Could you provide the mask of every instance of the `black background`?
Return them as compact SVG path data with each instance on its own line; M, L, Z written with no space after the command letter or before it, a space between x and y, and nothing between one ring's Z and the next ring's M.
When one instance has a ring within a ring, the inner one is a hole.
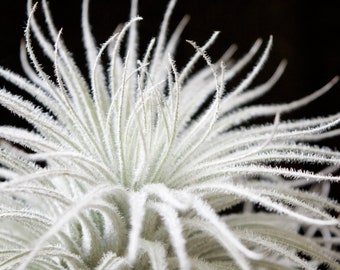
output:
M258 101L262 103L290 101L311 93L325 84L336 75L340 74L340 40L339 29L340 25L339 14L340 10L339 1L328 0L318 1L292 0L212 0L208 1L200 0L179 0L176 6L170 26L170 33L184 15L189 14L191 19L183 35L183 40L187 39L194 40L201 44L210 37L213 31L217 30L222 31L216 43L207 53L216 61L231 44L236 43L239 48L236 55L240 56L245 53L257 38L261 37L266 41L270 35L274 35L274 46L272 50L270 59L256 82L262 82L272 74L279 63L284 58L288 60L288 67L283 77L269 94ZM24 0L2 1L0 12L0 65L20 73L19 46L26 22L26 5ZM63 27L63 36L67 46L73 54L80 66L85 67L81 40L80 21L81 0L60 0L49 2L57 27ZM92 29L99 44L103 43L112 33L118 23L127 22L129 15L129 1L101 0L91 1L90 8ZM164 0L140 0L140 7L139 14L144 18L139 27L141 34L141 43L140 52L144 51L148 41L158 33L159 26L168 1ZM334 87L331 91L310 105L283 118L307 117L321 115L325 116L339 111L340 84ZM194 51L192 47L183 41L180 45L176 56L176 60L179 67L186 63ZM0 124L26 124L1 108ZM322 142L334 148L340 148L339 138ZM0 86L15 90L13 86L1 80ZM333 196L340 197L334 188ZM37 12L38 18L42 12ZM44 59L40 61L45 64Z

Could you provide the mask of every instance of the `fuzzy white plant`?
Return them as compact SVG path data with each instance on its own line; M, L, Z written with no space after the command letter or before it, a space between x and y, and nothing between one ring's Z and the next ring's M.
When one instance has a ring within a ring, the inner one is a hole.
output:
M281 63L272 77L262 85L250 89L251 84L268 57L272 42L271 37L258 57L261 40L256 41L248 53L239 60L229 61L235 49L231 47L219 62L212 63L206 52L218 36L215 32L202 47L189 40L195 54L182 70L178 71L172 56L188 18L182 20L168 41L166 37L169 19L176 1L170 0L157 39L151 40L143 57L137 55L137 24L141 19L137 14L137 0L132 0L131 20L122 27L98 49L91 33L88 17L89 0L84 0L82 10L82 27L85 50L88 63L90 84L85 80L65 46L52 20L47 3L43 0L42 7L50 37L46 37L34 17L35 6L28 0L28 21L25 33L26 52L22 47L22 64L28 79L0 67L0 75L32 96L37 104L28 101L5 90L0 90L0 101L3 106L32 124L34 131L8 126L1 126L0 176L5 180L0 186L0 269L183 269L316 269L321 263L333 269L340 269L340 256L336 251L340 243L339 221L334 215L340 212L340 205L328 198L330 183L339 181L340 177L330 175L340 161L340 153L329 149L311 146L308 142L339 135L340 130L332 128L340 122L340 114L320 118L280 121L278 116L307 104L327 91L337 82L337 78L309 96L287 104L243 106L269 90L281 76L286 62ZM33 38L54 65L55 77L47 75L39 63L32 47ZM234 89L225 91L228 82L257 56L257 62L243 81ZM286 164L307 163L320 163L326 167L322 173L290 169ZM274 123L248 126L244 123L261 116L272 116ZM208 66L195 73L191 73L198 59L204 59ZM210 97L213 101L202 111L201 106ZM119 52L127 35L125 55ZM102 57L108 51L108 64L103 64Z

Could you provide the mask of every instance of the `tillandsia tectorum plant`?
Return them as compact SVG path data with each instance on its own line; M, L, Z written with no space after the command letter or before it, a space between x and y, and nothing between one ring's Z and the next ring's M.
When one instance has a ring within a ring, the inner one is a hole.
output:
M49 37L44 34L33 15L37 7L28 1L28 19L22 51L22 64L28 79L0 67L0 75L35 98L36 104L4 90L0 90L0 103L5 107L26 120L35 128L31 131L9 126L0 126L1 148L1 176L4 180L0 186L0 269L213 269L317 269L321 264L333 269L340 269L338 249L340 242L339 219L340 205L328 198L330 183L339 181L340 177L332 175L340 161L340 153L326 148L312 146L310 142L335 136L340 133L335 127L340 120L340 114L311 119L280 121L280 115L307 104L327 91L337 82L337 77L309 96L287 104L244 106L262 95L272 87L282 74L286 62L281 63L271 78L262 85L250 87L268 57L273 42L271 37L260 54L261 40L257 41L241 59L230 61L235 48L231 47L219 61L213 64L206 52L219 34L214 33L202 47L188 40L193 49L193 56L182 70L178 70L173 59L175 49L187 21L185 16L167 42L166 34L169 20L176 1L170 0L157 38L151 40L144 54L137 56L137 25L141 19L137 14L137 0L132 0L131 20L120 28L98 50L90 30L88 15L89 0L84 0L82 8L82 31L90 78L89 84L75 64L52 20L47 4L44 0L41 4ZM53 63L55 75L47 75L35 55L32 40L36 41L46 55ZM228 82L257 57L256 64L236 88L228 90ZM288 168L290 164L319 163L325 168L321 173ZM242 125L246 122L261 116L269 116L274 120L262 125ZM202 58L207 66L193 74L193 67ZM211 98L210 105L202 109L202 104Z

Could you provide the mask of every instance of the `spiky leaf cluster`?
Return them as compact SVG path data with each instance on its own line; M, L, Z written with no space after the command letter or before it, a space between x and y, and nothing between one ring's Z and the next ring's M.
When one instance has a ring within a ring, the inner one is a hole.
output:
M34 16L36 7L28 0L28 20L21 57L27 79L0 67L0 75L32 96L37 103L31 102L4 89L0 90L0 104L32 124L34 131L10 126L1 126L0 176L5 180L0 186L0 269L183 269L315 269L323 263L334 269L340 269L339 256L336 251L340 241L339 220L333 215L340 212L340 205L328 198L330 183L339 181L340 177L330 175L339 165L340 153L327 148L312 146L310 142L337 135L340 131L334 128L340 120L339 114L319 118L280 121L280 115L306 105L330 89L336 78L311 95L287 104L259 105L246 105L267 92L281 76L286 63L282 62L269 80L258 86L251 86L267 59L272 45L272 37L263 47L259 39L241 59L231 61L236 46L231 46L219 61L213 63L206 52L218 36L216 32L201 46L192 41L187 41L193 48L193 56L181 70L177 69L173 55L188 18L184 17L168 40L166 35L170 17L176 1L171 0L165 13L158 37L151 40L144 54L137 55L137 25L141 19L137 14L137 0L132 1L131 20L121 27L98 49L90 30L88 15L89 0L84 0L82 8L82 27L85 52L89 69L88 82L79 70L53 22L47 3L43 0L41 4L49 36L39 26ZM36 57L33 39L53 64L55 74L47 74ZM325 166L325 171L317 173L289 168L288 164L318 163ZM234 89L229 89L229 82L252 62L256 62L246 77ZM264 116L274 120L262 125L248 125L251 120ZM194 65L203 59L207 66L194 73ZM210 105L202 109L202 104L211 99Z

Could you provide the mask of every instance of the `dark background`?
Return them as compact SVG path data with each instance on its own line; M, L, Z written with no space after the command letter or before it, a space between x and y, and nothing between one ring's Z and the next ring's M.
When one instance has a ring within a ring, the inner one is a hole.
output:
M199 44L203 44L215 30L221 31L218 40L208 52L211 57L216 60L233 43L238 45L237 57L243 55L259 36L266 41L270 35L274 35L274 45L270 59L257 82L264 81L274 70L280 61L284 58L288 60L288 66L284 76L277 85L266 98L261 99L261 102L271 102L288 101L306 95L321 87L336 75L340 74L340 26L338 1L329 0L323 1L283 0L209 0L178 0L172 19L169 33L173 30L179 21L184 15L189 14L191 19L183 35L183 40L187 39L194 40ZM0 13L0 65L8 67L17 72L21 73L19 54L19 44L22 37L26 21L26 5L24 0L12 0L2 2ZM63 36L68 47L81 66L85 66L81 41L80 20L81 0L56 0L50 2L51 10L58 27L63 27ZM101 0L91 1L90 8L92 29L99 44L103 43L112 33L117 24L128 20L130 1ZM168 0L140 0L140 15L145 19L140 23L141 39L141 53L143 53L148 41L158 33L158 29ZM301 115L326 115L339 111L338 102L340 88L338 84L332 91L309 106L302 109ZM182 66L187 61L194 51L190 45L183 41L180 46L176 56L177 65ZM36 16L42 18L39 10Z
M215 61L231 44L236 43L239 48L236 55L240 56L245 53L257 38L261 37L266 41L271 33L274 37L274 45L269 61L256 82L263 82L273 73L280 60L284 58L288 60L288 66L283 77L269 94L258 101L263 103L289 101L311 93L325 84L336 75L340 74L340 40L339 29L340 25L339 14L340 10L339 1L329 0L317 1L289 0L179 0L176 6L170 26L170 33L184 15L191 14L191 19L183 35L183 40L188 39L194 40L201 44L210 37L213 31L220 29L221 33L215 45L207 52ZM2 1L0 12L0 65L21 73L19 54L19 46L23 33L26 21L25 1L21 0ZM49 2L58 28L63 26L63 36L67 46L73 54L80 66L85 67L81 40L80 21L81 0L58 0ZM112 33L117 24L128 20L129 12L129 0L124 1L108 0L92 0L90 7L92 29L99 44L103 43ZM140 0L140 15L145 19L140 23L141 39L141 46L140 51L144 52L147 42L158 33L159 26L168 1L164 0ZM333 90L310 105L285 117L305 117L321 115L325 116L339 111L340 84L335 86ZM179 67L186 63L194 51L192 47L183 41L180 45L176 58ZM20 124L25 124L1 108L0 124ZM322 142L334 148L340 148L339 138ZM15 88L1 80L0 87L4 86L8 89ZM334 188L333 195L339 198ZM38 18L41 13L37 12Z

